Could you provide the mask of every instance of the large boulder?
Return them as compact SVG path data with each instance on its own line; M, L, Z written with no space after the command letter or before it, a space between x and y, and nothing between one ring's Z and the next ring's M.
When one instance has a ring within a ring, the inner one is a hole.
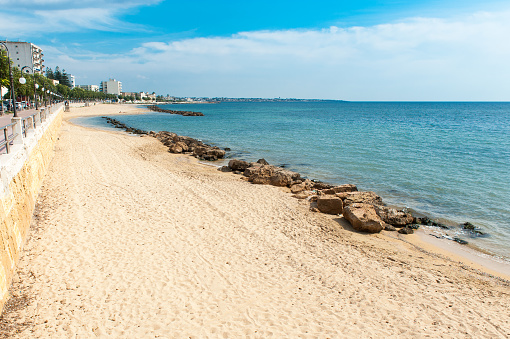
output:
M298 184L294 184L290 187L291 193L295 193L294 194L305 190L306 188L306 184L304 183L300 183Z
M342 214L343 210L343 203L341 199L335 196L329 195L321 195L323 196L318 196L317 203L317 208L318 208L320 212L328 214Z
M187 152L189 148L188 149L188 145L184 142L180 141L181 142L177 142L174 144L180 147L181 147L182 151L183 152Z
M243 171L243 172L249 167L249 163L245 161L236 159L232 159L231 161L230 159L228 166L234 171Z
M406 212L397 210L398 209L390 208L385 206L375 205L374 207L376 212L383 221L391 225L396 226L404 226L413 223L414 218L411 214Z
M344 207L343 214L344 218L351 223L352 227L356 230L364 232L373 233L378 233L385 228L384 223L376 212L376 211L373 205L364 203L353 203L348 206Z
M375 193L370 191L366 192L359 192L349 192L337 193L336 195L343 200L344 206L348 206L354 203L362 203L376 205L383 205L382 198Z
M255 184L268 184L276 186L290 186L292 183L294 181L300 177L299 173L292 172L281 168L269 165L263 165L250 171L249 181Z
M217 147L213 147L213 148L208 149L206 153L207 155L211 155L214 156L219 159L224 157L226 153L226 151L221 149Z
M321 191L325 194L333 194L347 192L353 192L357 191L357 187L355 185L351 184L345 184L343 185L337 186Z
M169 152L174 153L181 153L183 152L183 148L180 146L176 144L174 144L169 147Z

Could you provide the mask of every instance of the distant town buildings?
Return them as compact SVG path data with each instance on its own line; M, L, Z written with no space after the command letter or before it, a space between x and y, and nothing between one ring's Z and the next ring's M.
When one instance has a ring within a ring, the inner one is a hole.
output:
M100 91L109 94L121 95L122 91L122 84L121 82L114 79L110 79L107 81L102 81L100 87Z
M77 85L76 87L86 90L90 91L99 92L99 85Z
M1 41L5 43L9 51L10 57L13 63L13 65L21 70L23 67L27 66L31 67L34 72L39 74L43 74L44 66L44 61L42 58L44 55L42 49L35 45L31 43L27 42L23 42Z

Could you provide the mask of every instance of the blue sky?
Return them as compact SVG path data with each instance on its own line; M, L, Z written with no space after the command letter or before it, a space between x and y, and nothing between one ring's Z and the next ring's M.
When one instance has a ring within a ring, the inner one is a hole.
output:
M76 84L96 84L109 78L121 80L125 91L146 91L179 96L284 97L360 100L501 101L510 100L510 43L510 3L506 1L461 1L455 0L429 1L369 1L208 1L112 0L108 1L30 0L0 0L0 39L29 41L43 48L46 66L53 68L57 65L76 76Z

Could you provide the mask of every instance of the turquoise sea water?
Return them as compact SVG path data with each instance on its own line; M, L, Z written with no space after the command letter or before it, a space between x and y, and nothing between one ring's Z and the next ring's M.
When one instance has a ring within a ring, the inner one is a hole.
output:
M119 121L136 128L155 131L166 130L200 139L207 143L232 148L231 156L253 161L263 158L276 165L283 164L307 177L335 184L354 183L362 190L371 190L381 195L386 203L409 208L452 225L469 221L488 233L489 237L474 237L457 229L450 231L450 235L458 235L476 246L503 258L510 259L510 103L387 103L333 102L273 102L251 103L247 102L191 105L167 105L169 109L202 111L205 117L186 117L161 113L114 117ZM104 119L88 118L81 123L104 125Z

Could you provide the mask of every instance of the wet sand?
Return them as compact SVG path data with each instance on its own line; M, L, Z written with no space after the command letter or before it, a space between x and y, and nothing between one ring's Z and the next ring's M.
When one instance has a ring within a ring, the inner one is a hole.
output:
M54 158L39 196L33 223L12 289L11 307L4 312L2 331L16 338L102 337L157 338L246 338L445 337L505 338L510 336L510 285L507 280L496 277L434 251L409 237L393 233L371 235L355 233L343 218L310 212L307 203L295 199L283 188L248 184L238 176L201 165L192 157L171 154L155 139L86 128L64 122ZM137 112L136 106L98 105L85 108L73 107L66 117Z

